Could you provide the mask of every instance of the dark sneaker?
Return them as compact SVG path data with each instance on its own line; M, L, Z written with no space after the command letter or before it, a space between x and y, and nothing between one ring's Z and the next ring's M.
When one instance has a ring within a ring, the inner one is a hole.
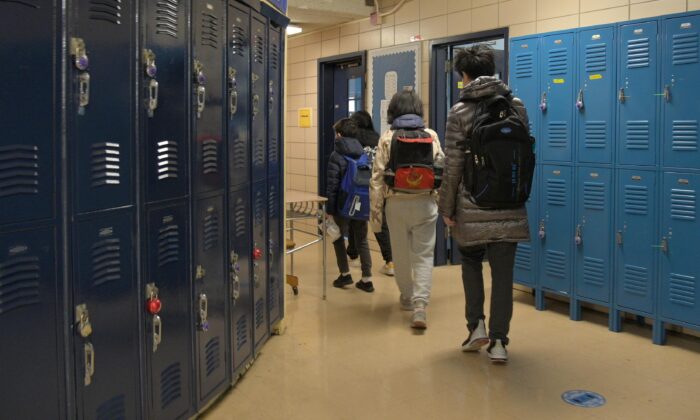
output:
M353 284L353 282L352 278L350 274L346 275L340 275L337 279L333 281L333 287L340 288L344 288L345 286Z
M474 330L470 332L469 337L462 344L462 352L474 352L479 351L482 347L488 345L490 340L487 335L485 325L483 320L479 320L479 322L477 326Z
M355 283L356 288L357 288L364 291L369 293L374 292L373 282L369 281L366 282L361 280Z
M500 339L498 339L491 342L487 350L490 360L495 363L506 363L508 360L508 355L505 346Z

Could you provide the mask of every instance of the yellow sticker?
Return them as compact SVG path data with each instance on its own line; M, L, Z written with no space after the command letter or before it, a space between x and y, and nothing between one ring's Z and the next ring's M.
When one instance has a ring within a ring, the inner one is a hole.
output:
M565 82L565 80L563 79L553 79L553 83L556 84L564 84Z
M457 86L459 89L463 89L464 88L464 84L463 81L458 81Z
M603 75L601 74L593 74L589 76L590 81L591 80L599 80L603 78Z
M301 128L312 128L312 108L300 108L298 111L298 126Z

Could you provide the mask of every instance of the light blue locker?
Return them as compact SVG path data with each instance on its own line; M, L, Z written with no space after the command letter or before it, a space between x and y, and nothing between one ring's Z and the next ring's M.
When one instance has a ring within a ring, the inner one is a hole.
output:
M559 33L542 37L540 48L540 58L543 68L540 83L540 91L541 139L540 150L541 162L570 162L572 158L574 129L573 124L574 95L573 91L575 72L574 33Z
M657 53L658 21L652 21L627 24L619 26L619 49L617 98L618 108L618 163L626 165L653 165L657 164L658 138L658 86L659 70Z
M539 41L540 37L532 37L528 38L516 39L511 41L510 48L510 78L509 85L512 90L514 96L522 100L526 108L529 118L529 122L531 134L539 140L540 88L539 83L539 57L538 53ZM536 148L539 148L539 141L536 143Z
M578 142L578 161L585 163L598 163L607 164L612 163L613 153L613 136L615 124L615 67L614 54L615 50L614 27L610 26L584 30L578 33L578 81L576 99L572 105L576 107Z
M518 243L515 259L514 274L514 281L528 287L533 287L537 286L537 274L540 243L538 236L538 224L539 216L538 211L539 183L539 165L534 175L532 192L526 204L531 241Z
M567 295L571 292L572 255L573 235L573 202L574 198L573 183L573 168L565 166L542 165L541 172L540 217L538 229L538 236L541 242L541 249L539 273L540 285L547 290Z
M700 38L700 14L664 20L662 57L663 66L662 75L664 112L663 133L663 163L666 167L689 168L700 169L700 152L698 148L698 122L700 118Z

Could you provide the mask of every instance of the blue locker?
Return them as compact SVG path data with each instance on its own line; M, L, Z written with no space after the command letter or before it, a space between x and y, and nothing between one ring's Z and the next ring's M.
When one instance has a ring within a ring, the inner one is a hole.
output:
M658 87L659 71L657 53L658 21L650 21L620 25L619 30L619 49L617 98L618 108L618 163L628 165L653 165L657 164L658 136Z
M540 286L551 291L567 295L571 292L572 250L574 232L573 225L573 206L574 194L573 171L571 167L563 166L543 165L541 169L540 218L538 229L538 235L541 239L541 249L539 274Z
M575 103L577 118L578 162L608 164L612 163L614 147L613 142L613 136L615 124L615 80L616 76L614 55L615 47L614 27L610 26L585 30L581 30L578 34L578 87Z
M186 200L165 206L155 206L148 209L145 228L147 232L145 255L145 269L141 286L144 294L144 323L145 333L144 337L147 372L148 396L146 410L150 419L169 419L189 417L193 399L192 382L192 361L191 292L191 278L189 274L189 207ZM152 305L156 305L159 301L162 309L156 313Z
M267 216L268 220L268 297L269 322L271 326L275 325L282 317L284 312L283 308L284 296L283 280L284 278L284 246L285 242L283 232L282 184L279 178L272 178L268 180L268 196L267 200L268 210Z
M229 174L228 181L230 187L248 183L250 179L250 103L248 99L250 95L250 13L248 8L236 2L231 1L229 6L228 23L228 90L229 101L228 106Z
M268 118L267 135L267 169L268 177L279 177L280 175L282 150L283 146L281 140L282 126L283 98L281 90L284 74L284 70L282 40L281 28L270 21L268 28L268 95L267 93L269 110L267 114Z
M540 174L540 166L537 166L532 184L533 190L526 204L531 241L518 243L515 259L514 272L514 281L528 287L536 287L538 284L538 261L540 249L539 229L538 222L540 219L538 209L540 190L541 190L539 182Z
M268 117L268 108L267 61L268 53L266 19L254 10L251 14L251 35L250 39L252 52L251 69L251 103L252 129L251 133L252 139L251 161L252 169L252 181L256 182L264 179L268 176L266 166L267 160L266 141L267 137L266 128Z
M700 303L697 298L700 293L700 262L697 256L697 245L700 240L700 226L697 221L698 195L700 184L700 174L665 172L663 182L663 205L660 256L661 254L660 273L660 312L664 319L700 326Z
M537 139L536 146L539 151L539 118L541 113L540 106L541 95L539 78L540 72L540 63L538 50L539 44L539 37L512 39L510 46L510 86L514 96L522 100L525 105L528 114L531 134Z
M576 201L577 211L574 238L576 252L575 275L575 289L577 297L602 303L610 303L612 266L612 247L613 237L611 233L614 203L613 198L613 173L611 169L598 167L579 167L578 172L576 194Z
M252 255L253 300L254 344L254 351L256 355L264 342L269 336L269 320L267 302L267 280L268 258L267 254L268 248L266 239L267 235L268 214L267 199L267 188L266 181L256 183L252 187Z
M662 69L663 99L664 103L663 114L663 162L665 167L672 167L700 169L700 153L698 149L698 127L700 103L698 88L700 81L700 14L665 20L663 30Z
M575 81L575 72L574 33L559 33L542 37L540 48L540 59L543 66L540 82L540 107L541 123L540 162L568 162L572 160L574 130L573 113L575 98L573 92Z
M78 418L137 418L140 412L139 361L139 319L138 314L142 307L137 300L134 240L134 215L130 208L102 213L80 221L73 228L73 235L76 239L73 256L73 279L74 305L70 320L74 327L75 381Z
M615 303L619 307L647 314L653 314L656 285L656 261L657 253L653 247L658 243L656 229L656 175L654 171L629 169L631 170L619 170L617 177L617 201L615 229L616 244L615 259Z

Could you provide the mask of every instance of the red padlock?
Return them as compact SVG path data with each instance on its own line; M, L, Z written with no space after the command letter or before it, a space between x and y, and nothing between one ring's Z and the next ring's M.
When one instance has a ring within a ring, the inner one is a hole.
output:
M263 253L261 249L256 247L253 251L253 259L255 260L259 260L263 255Z
M154 315L158 314L161 310L162 308L162 304L160 299L156 297L155 298L151 298L147 300L146 305L146 309L149 314Z

